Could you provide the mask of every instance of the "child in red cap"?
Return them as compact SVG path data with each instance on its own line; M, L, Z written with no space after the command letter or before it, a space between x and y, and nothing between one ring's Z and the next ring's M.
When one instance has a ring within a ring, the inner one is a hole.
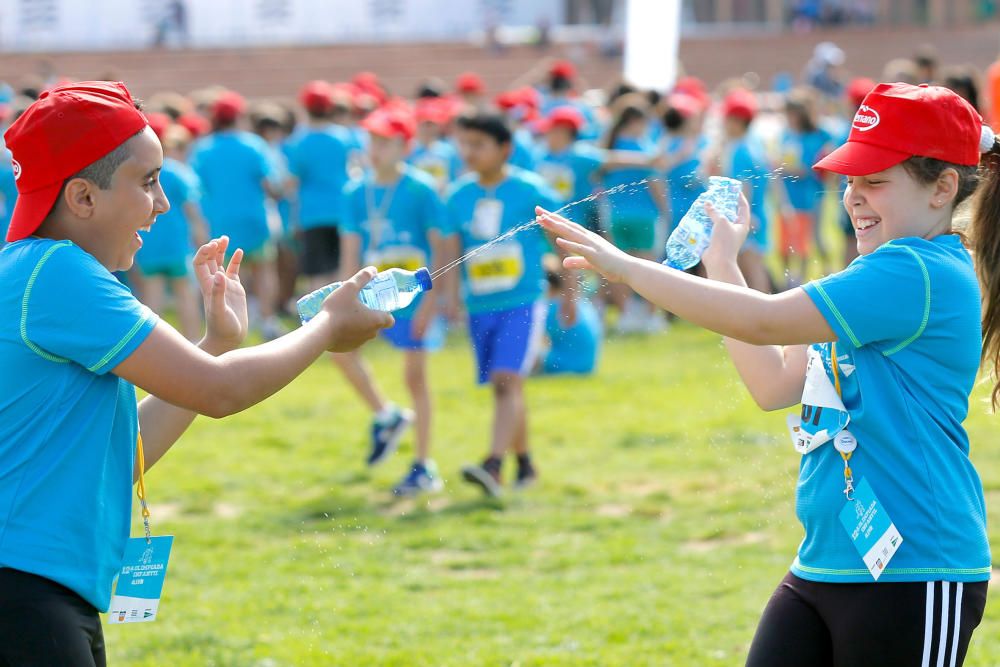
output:
M797 490L797 512L806 532L789 572L766 607L750 649L748 666L896 667L963 663L973 631L983 617L991 565L982 483L969 457L970 442L962 425L981 363L993 374L993 407L1000 403L1000 383L995 382L1000 356L1000 250L999 144L978 113L957 94L940 87L882 83L868 94L854 117L849 140L814 166L849 177L843 202L856 229L859 257L845 270L775 296L748 290L735 258L749 230L749 207L744 200L734 222L707 208L715 223L711 244L703 258L709 281L626 255L599 236L539 208L545 226L560 236L559 245L578 256L565 260L570 268L593 268L611 280L624 282L652 301L686 319L723 334L731 357L755 401L767 411L802 405L788 420L794 448L802 455ZM988 153L970 229L971 254L953 228L953 211L977 189L981 151Z
M243 410L281 389L326 350L349 351L392 323L392 317L365 309L358 300L359 289L375 274L372 268L361 272L328 299L321 315L293 333L265 345L237 350L247 331L246 302L239 275L242 251L237 249L227 267L222 265L228 242L224 236L201 247L193 261L205 304L208 332L195 346L139 303L111 273L129 268L142 242L139 233L170 208L158 179L163 160L159 142L123 83L81 82L47 90L5 134L20 192L0 264L0 433L0 664L11 665L93 666L106 664L99 612L108 610L113 579L121 569L130 525L131 491L138 459L151 466L172 446L198 413L219 417ZM135 385L150 393L136 406Z

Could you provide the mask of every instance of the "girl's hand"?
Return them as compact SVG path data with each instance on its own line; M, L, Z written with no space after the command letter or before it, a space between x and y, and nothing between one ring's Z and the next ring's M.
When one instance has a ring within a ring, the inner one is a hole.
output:
M712 220L714 225L709 246L702 257L702 261L710 272L714 269L723 266L736 263L737 256L745 241L750 230L750 220L749 203L741 192L736 220L731 221L714 209L711 204L706 202L705 207L706 212Z
M612 282L625 282L627 272L635 258L620 250L604 238L557 214L548 211L541 207L536 207L537 220L544 228L556 237L556 241L559 246L575 256L565 258L563 262L565 269L589 269L597 272Z
M207 327L204 344L221 353L239 347L247 335L248 322L246 294L238 276L243 254L242 248L235 251L227 267L224 263L229 241L228 237L222 236L201 246L195 255L194 268L203 297Z

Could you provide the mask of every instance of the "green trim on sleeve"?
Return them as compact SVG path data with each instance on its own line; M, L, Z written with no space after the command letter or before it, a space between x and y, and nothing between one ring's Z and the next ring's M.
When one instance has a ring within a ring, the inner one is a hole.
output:
M889 350L882 352L884 356L888 357L902 350L919 338L925 330L929 319L931 303L931 285L928 271L926 265L923 260L916 251L907 246L896 246L908 251L918 263L924 280L925 290L925 301L923 317L921 323L915 333L909 338Z
M28 306L32 289L39 273L46 262L55 251L61 248L73 245L71 241L64 241L55 244L44 253L35 266L28 280L22 300L20 327L20 337L27 347L39 356L49 361L60 363L69 363L66 359L50 354L36 345L28 338L27 329Z
M811 284L816 291L822 298L840 325L847 334L855 348L859 348L862 346L854 333L844 318L822 286L818 281Z
M136 322L133 326L115 346L105 354L103 358L93 365L88 368L89 371L97 373L119 353L135 336L140 330L150 319L152 312L144 308L144 316Z

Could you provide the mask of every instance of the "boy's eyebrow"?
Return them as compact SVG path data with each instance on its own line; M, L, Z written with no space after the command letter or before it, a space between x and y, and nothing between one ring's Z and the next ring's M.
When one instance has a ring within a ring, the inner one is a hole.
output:
M146 179L150 178L154 176L159 172L161 171L162 167L156 167L148 172L144 175L144 179Z

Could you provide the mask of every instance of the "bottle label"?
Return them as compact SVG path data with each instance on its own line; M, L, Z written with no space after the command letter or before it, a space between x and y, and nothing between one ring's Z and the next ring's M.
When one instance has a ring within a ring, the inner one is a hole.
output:
M376 310L387 311L391 311L396 309L399 299L399 292L394 277L389 274L377 274L369 283L366 287L374 296L377 306Z

